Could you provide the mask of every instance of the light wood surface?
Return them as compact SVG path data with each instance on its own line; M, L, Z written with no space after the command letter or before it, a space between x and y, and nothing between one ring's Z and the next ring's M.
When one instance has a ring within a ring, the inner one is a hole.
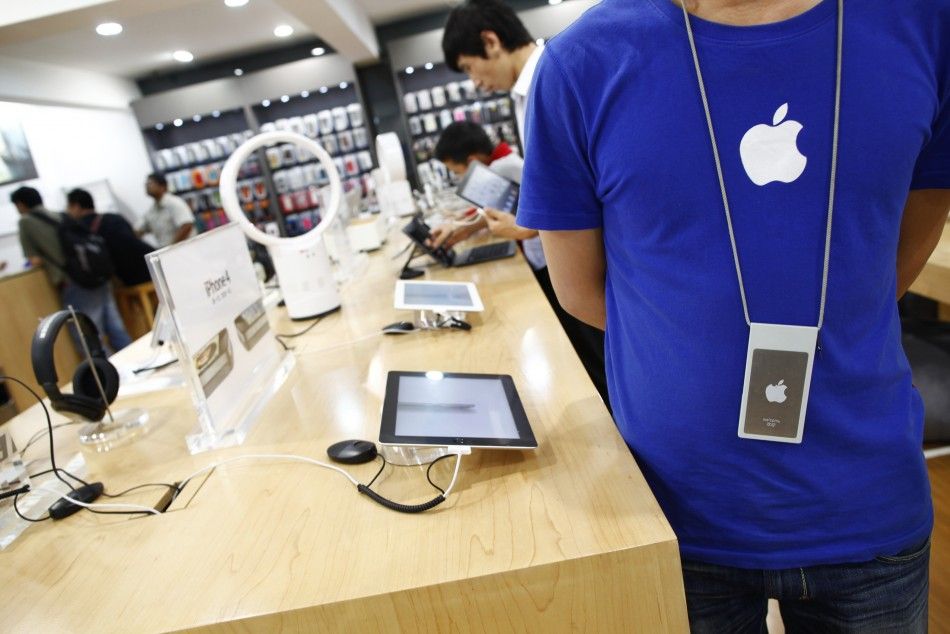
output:
M154 631L505 632L684 632L688 630L678 550L674 535L522 257L460 269L429 268L427 279L475 281L487 310L471 317L473 331L420 332L405 336L380 336L382 325L412 317L392 308L394 282L403 258L392 259L405 242L395 236L342 291L343 310L324 319L305 336L287 340L295 349L297 365L241 447L189 457L183 439L197 421L185 390L167 391L123 400L117 407L142 406L151 410L154 428L148 437L109 454L85 454L91 475L113 491L145 482L173 482L204 466L238 454L281 452L326 459L326 446L345 437L376 440L387 370L433 370L512 374L540 445L536 451L477 451L463 459L458 486L444 505L420 515L401 515L371 503L338 473L302 464L249 461L219 467L205 480L190 485L167 514L137 519L80 513L64 521L33 526L0 556L1 631L150 632ZM423 467L389 467L373 488L406 504L433 498ZM36 407L10 423L17 438L28 437L44 424ZM77 451L75 427L55 431L62 463ZM433 467L433 479L444 487L451 477L451 458ZM358 480L368 482L379 463L347 467ZM277 332L296 332L307 325L272 316ZM153 502L162 494L157 488L128 498ZM40 443L25 458L43 456ZM141 342L118 356L133 354Z
M944 305L950 305L950 221L945 226L940 242L926 264L924 269L911 287L910 291L933 299Z
M31 358L31 341L40 319L62 308L60 298L42 269L38 268L0 278L0 323L2 327L0 338L0 372L20 379L42 394L42 390L35 380ZM73 371L80 359L68 333L63 331L54 349L54 356L59 378L65 381L71 380ZM19 411L23 411L35 403L35 398L19 386L8 382L8 388Z
M928 460L927 464L931 483L935 519L932 540L930 567L929 622L931 634L943 634L950 633L950 576L946 573L950 565L950 456Z

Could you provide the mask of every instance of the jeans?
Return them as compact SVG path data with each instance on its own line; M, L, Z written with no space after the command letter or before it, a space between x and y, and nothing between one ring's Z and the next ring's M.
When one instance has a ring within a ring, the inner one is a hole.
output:
M108 346L114 353L132 343L120 316L111 291L111 285L107 284L94 289L89 289L67 282L62 291L62 302L65 309L71 305L76 312L81 312L89 316L98 330L101 338L104 334L108 339ZM75 330L71 328L71 332L81 358L85 358L84 350Z
M865 563L826 565L780 570L751 570L715 565L684 559L683 568L689 621L692 634L723 634L766 633L767 599L777 598L787 633L886 633L914 634L927 632L930 539L924 543L892 556L881 556Z

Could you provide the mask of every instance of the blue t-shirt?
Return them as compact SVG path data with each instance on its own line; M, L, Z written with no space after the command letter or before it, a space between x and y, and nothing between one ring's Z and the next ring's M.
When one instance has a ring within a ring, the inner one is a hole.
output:
M911 546L928 536L934 519L922 450L922 405L902 348L896 300L896 254L903 207L910 188L950 188L950 0L869 0L845 3L842 94L837 186L826 311L801 445L739 439L737 431L748 338L706 122L680 8L669 0L604 0L548 45L535 76L527 118L527 153L517 223L542 230L602 229L606 255L606 361L610 398L617 424L674 529L685 557L746 568L777 568L864 561ZM814 326L818 321L833 125L836 2L827 0L793 19L768 25L738 28L691 18L718 141L752 321ZM781 151L782 139L742 138L755 127L791 122L799 153Z

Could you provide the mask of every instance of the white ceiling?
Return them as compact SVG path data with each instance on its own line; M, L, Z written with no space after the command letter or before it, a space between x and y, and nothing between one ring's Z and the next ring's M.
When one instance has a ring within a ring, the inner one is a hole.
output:
M195 56L197 62L222 58L321 36L308 28L271 0L251 0L242 8L227 8L222 0L181 0L166 3L159 0L149 3L133 2L132 14L115 18L123 27L123 33L113 37L102 37L95 33L95 26L109 13L99 9L95 15L81 15L66 28L61 27L63 16L37 20L17 25L15 42L0 46L0 56L4 56L82 69L131 78L184 66L170 59L171 52L178 49L190 50ZM345 0L359 4L374 25L446 7L454 3L447 0ZM272 31L279 23L294 26L294 34L287 38L276 38ZM0 43L5 39L0 32Z

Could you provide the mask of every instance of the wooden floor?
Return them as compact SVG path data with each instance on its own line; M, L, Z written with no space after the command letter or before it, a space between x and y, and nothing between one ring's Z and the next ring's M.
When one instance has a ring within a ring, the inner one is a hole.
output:
M935 513L935 525L933 535L930 568L929 622L931 634L950 633L950 455L928 461Z

